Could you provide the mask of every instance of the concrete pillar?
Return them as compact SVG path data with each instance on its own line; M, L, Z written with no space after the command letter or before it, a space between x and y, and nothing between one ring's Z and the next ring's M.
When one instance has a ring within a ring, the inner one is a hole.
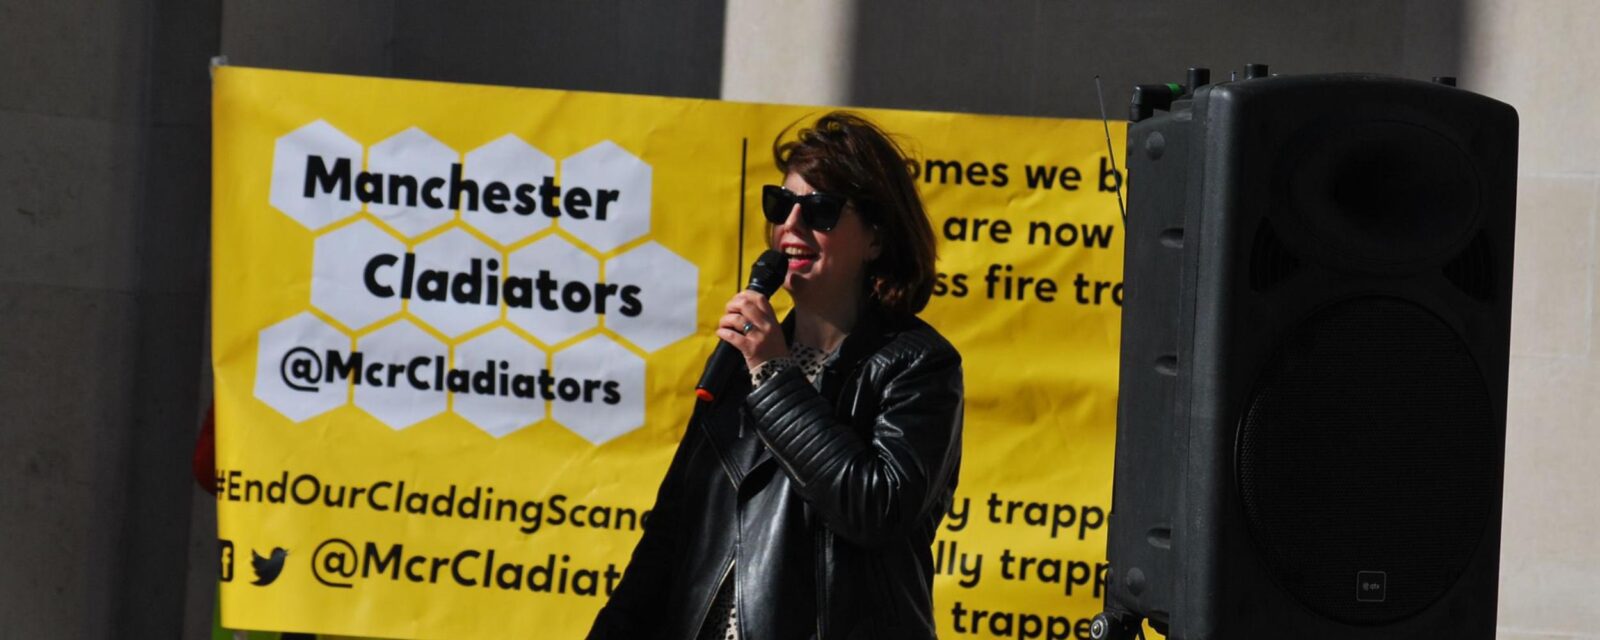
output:
M209 211L209 116L206 60L216 48L218 4L153 0L100 3L71 0L57 3L8 3L0 32L8 52L0 71L0 244L0 401L9 419L0 442L0 535L11 552L0 578L0 615L8 634L20 637L179 637L183 628L191 484L187 458L197 422Z
M1509 380L1499 626L1500 639L1600 638L1600 553L1591 534L1600 523L1600 500L1595 499L1595 461L1600 458L1600 441L1593 432L1600 421L1600 319L1595 312L1600 288L1596 255L1600 240L1600 123L1593 114L1600 92L1588 74L1600 51L1592 30L1600 21L1600 5L1586 0L1474 0L1468 4L1460 85L1517 106L1521 119L1511 361Z
M721 96L723 100L816 105L849 105L857 6L853 0L727 0L726 30L723 37L724 60L721 77Z

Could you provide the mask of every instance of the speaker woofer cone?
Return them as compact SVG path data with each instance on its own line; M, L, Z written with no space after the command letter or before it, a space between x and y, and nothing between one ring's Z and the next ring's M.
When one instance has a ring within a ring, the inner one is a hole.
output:
M1242 507L1256 551L1275 582L1305 606L1328 618L1351 624L1383 624L1418 614L1454 586L1478 547L1493 512L1502 456L1488 390L1466 343L1443 321L1418 305L1396 298L1372 296L1348 300L1322 309L1292 330L1258 380L1237 433L1236 476ZM1380 588L1358 593L1358 578L1379 575Z

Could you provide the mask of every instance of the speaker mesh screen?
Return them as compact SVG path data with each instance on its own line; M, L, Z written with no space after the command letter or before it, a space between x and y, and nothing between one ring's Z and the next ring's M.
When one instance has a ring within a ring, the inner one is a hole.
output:
M1258 384L1238 431L1236 469L1244 513L1255 544L1274 580L1303 604L1325 617L1352 624L1384 624L1416 614L1442 596L1455 582L1477 548L1494 504L1502 437L1494 423L1487 388L1464 342L1441 320L1416 305L1393 298L1367 296L1326 308L1298 327L1279 349ZM1358 592L1358 574L1368 585Z

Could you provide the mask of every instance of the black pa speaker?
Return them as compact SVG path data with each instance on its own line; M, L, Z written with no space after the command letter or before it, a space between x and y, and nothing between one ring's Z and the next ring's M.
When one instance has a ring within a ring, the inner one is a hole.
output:
M1093 627L1095 638L1126 636L1141 619L1178 640L1493 638L1495 632L1512 268L1517 115L1505 104L1440 83L1351 74L1264 77L1188 89L1178 85L1141 86L1140 91L1174 91L1153 114L1148 94L1127 134L1129 191L1118 427L1105 611Z

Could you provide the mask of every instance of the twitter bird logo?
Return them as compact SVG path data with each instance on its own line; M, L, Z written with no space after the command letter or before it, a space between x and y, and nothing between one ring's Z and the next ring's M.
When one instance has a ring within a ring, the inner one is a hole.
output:
M289 554L286 550L280 547L274 547L270 553L269 557L264 558L252 549L252 567L257 578L252 584L259 586L269 585L277 579L283 569L285 557Z

